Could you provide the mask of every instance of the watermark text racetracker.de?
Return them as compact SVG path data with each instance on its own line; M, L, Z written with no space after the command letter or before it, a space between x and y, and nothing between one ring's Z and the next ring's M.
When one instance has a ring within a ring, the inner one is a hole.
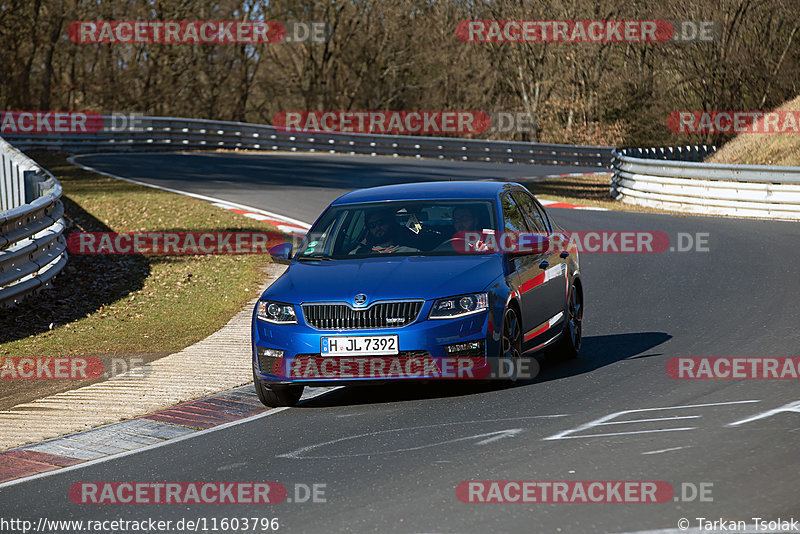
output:
M462 502L471 504L476 503L507 503L530 504L534 503L565 504L615 503L622 504L655 504L671 502L712 502L713 483L707 482L696 483L690 482L681 482L678 492L669 482L663 481L598 480L580 481L490 480L486 481L462 481L456 488L456 496Z
M521 379L533 379L539 374L540 366L536 358L525 358L515 362L496 357L476 356L448 356L436 359L429 356L340 356L334 357L310 355L300 355L288 360L278 357L274 359L270 368L261 370L280 377L303 380L377 379L405 379L504 380L512 378ZM483 351L482 341L460 343L448 346L448 350L465 351ZM329 338L328 343L335 342L335 338Z
M496 232L492 230L457 232L452 240L452 245L458 253L493 253L497 252L520 253L544 253L563 252L594 253L625 253L710 252L710 233L706 232L689 233L680 231L673 242L669 234L662 231L588 231L558 232L550 234L537 232Z
M675 357L668 360L666 364L666 371L671 378L681 380L738 380L745 379L768 380L800 380L800 358L796 357Z
M130 232L126 233L104 232L72 232L67 239L67 249L72 254L81 255L132 254L165 255L249 254L267 254L270 248L286 242L285 235L276 232Z
M283 503L327 503L326 489L327 483L296 483L288 486L278 482L216 482L206 481L184 482L107 481L105 482L77 482L71 485L68 491L69 498L73 503L83 505L117 505L121 504L142 505L188 505L192 504L211 505L271 505Z
M102 114L94 111L10 111L0 111L0 133L5 134L90 134L100 132L123 132L144 131L147 126L141 113L133 112L111 112Z
M76 21L70 24L67 34L71 41L80 44L237 44L296 43L324 43L330 39L332 32L331 28L327 23L319 21L308 22L300 21L227 21L213 20L133 21L95 20L97 21Z
M68 357L6 357L0 358L0 380L92 380L123 375L133 378L142 378L148 376L152 373L152 366L140 357L114 357L103 360L97 357L90 356Z
M456 35L461 41L475 43L625 43L707 42L715 41L721 33L721 26L713 21L627 20L463 20L456 26Z
M667 126L672 132L682 134L800 134L800 111L794 110L782 110L780 111L673 111L667 118Z
M517 111L460 111L438 110L398 111L349 111L332 110L328 111L280 111L273 116L272 125L281 132L296 133L302 132L313 133L351 133L393 135L420 135L467 134L535 132L535 122L531 114Z

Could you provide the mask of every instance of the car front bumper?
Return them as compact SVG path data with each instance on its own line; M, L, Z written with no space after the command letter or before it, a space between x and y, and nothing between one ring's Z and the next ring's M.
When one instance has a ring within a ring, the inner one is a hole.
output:
M460 318L439 320L421 319L402 327L392 328L340 330L323 330L312 328L299 317L299 324L277 325L253 318L252 335L252 350L253 366L256 378L264 384L340 385L401 380L462 379L485 378L490 372L490 362L486 355L500 354L500 332L490 310ZM397 334L399 354L395 356L372 356L368 354L353 356L320 355L322 337L349 336L372 336ZM447 346L477 341L481 347L457 352L447 352ZM265 348L284 352L279 358ZM428 306L424 306L420 317L427 317Z

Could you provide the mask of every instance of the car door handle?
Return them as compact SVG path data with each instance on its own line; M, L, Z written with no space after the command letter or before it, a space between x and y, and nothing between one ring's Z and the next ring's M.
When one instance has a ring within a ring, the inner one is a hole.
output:
M545 261L543 261L539 264L539 268L542 269L547 269L549 265L549 262Z
M563 258L567 258L569 256L569 252L568 251L564 251L560 253L560 257Z

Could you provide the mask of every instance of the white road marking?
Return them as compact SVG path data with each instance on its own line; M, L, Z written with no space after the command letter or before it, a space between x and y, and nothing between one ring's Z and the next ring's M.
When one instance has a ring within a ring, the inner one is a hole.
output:
M613 422L597 423L596 426L607 425L627 424L632 423L639 423L659 421L675 420L688 419L700 418L700 415L693 415L689 416L678 416L659 418L642 419L632 420L617 421Z
M688 431L697 429L697 427L677 427L679 428L662 429L631 431L622 432L604 433L595 434L583 436L567 436L559 438L549 437L543 440L562 439L580 439L585 438L606 437L628 435L656 433L683 431Z
M230 422L206 429L193 432L188 434L136 449L113 454L78 464L9 481L0 483L0 489L30 481L85 468L117 459L177 443L253 421L276 414L289 409L288 407L272 409L256 415ZM340 386L326 390L321 390L310 395L303 397L303 400L322 397L342 388Z
M642 455L650 455L673 451L683 449L688 447L685 446L681 446L679 447L675 447L664 449L654 451L644 452L643 451Z
M521 432L524 429L509 429L500 431L478 434L411 447L396 449L362 453L356 453L341 455L315 456L304 456L300 457L297 453L302 450L310 450L343 441L376 435L388 432L398 432L412 429L394 429L396 430L382 431L343 438L302 448L287 454L277 456L281 457L297 459L317 459L321 458L328 459L393 454L404 452L412 452L427 448L492 436L476 443L478 445L486 444L507 437L513 436ZM427 427L437 427L442 425L430 425Z
M800 401L796 401L775 409L766 411L748 418L728 424L727 427L737 426L754 421L772 416L779 413L789 412L800 413Z
M220 203L239 209L261 214L296 225L303 228L310 229L310 224L293 218L271 212L258 208L237 203L230 201L166 187L156 185L98 170L92 167L83 164L77 161L78 158L93 156L120 155L130 155L126 153L118 153L111 152L107 153L95 153L75 155L68 158L67 161L86 170L112 178L143 186L183 195L211 202ZM139 152L136 154L146 154L146 152Z
M518 428L516 429L510 429L502 431L485 434L483 435L490 435L494 434L493 436L483 440L476 443L476 445L483 445L498 441L498 440L509 437L513 437L522 432L523 429ZM469 439L482 436L473 436Z
M438 428L444 426L490 423L505 421L515 421L531 419L566 417L566 414L532 416L512 418L465 421L435 424L377 431L354 435L306 446L287 453L276 455L280 458L301 459L328 459L380 455L414 451L440 445L501 434L506 434L478 442L479 445L516 435L524 429L510 429L474 435L407 448L382 451L323 456L308 456L304 454L315 449L345 441L391 433L403 432L431 428Z
M595 434L579 436L570 435L599 426L614 424L623 424L627 421L608 422L619 416L631 413L637 413L653 411L685 409L751 403L757 403L761 400L745 400L743 401L737 401L714 403L641 409L627 410L613 413L589 422L572 429L544 438L544 440L571 439L575 439L612 436L677 431L686 431L695 429L696 427L671 428L601 434ZM660 420L680 419L682 417L673 417L671 418L664 418Z

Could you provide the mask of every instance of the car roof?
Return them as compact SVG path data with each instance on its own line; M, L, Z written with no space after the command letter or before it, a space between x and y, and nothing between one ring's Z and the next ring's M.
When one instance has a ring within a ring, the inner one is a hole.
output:
M479 199L494 200L501 190L511 185L518 185L504 182L488 181L445 181L410 183L375 187L356 190L345 194L334 201L332 205L350 204L370 202L408 200L447 199L467 199L474 200Z

